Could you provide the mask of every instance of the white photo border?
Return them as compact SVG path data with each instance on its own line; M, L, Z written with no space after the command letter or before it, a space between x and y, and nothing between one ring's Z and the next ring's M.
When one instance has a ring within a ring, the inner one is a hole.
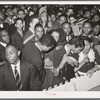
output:
M24 99L22 98L27 99L27 98L30 99L34 98L36 99L40 99L45 98L43 99L50 98L48 99L53 98L53 99L60 98L64 98L62 99L66 98L71 100L72 99L78 99L82 98L86 100L85 98L90 99L88 98L95 99L100 98L100 92L96 91L98 92L95 91L94 93L94 91L90 92L91 91L86 92L80 91L77 92L73 91L65 91L67 92L61 91L56 92L58 91L48 91L50 92L46 91L42 91L40 92L34 91L36 92L32 91L31 92L29 91L20 91L22 92L16 91L8 91L10 92L5 91L1 91L0 94L0 98L1 100L6 99L10 99L8 98L13 99ZM5 0L7 1L0 1L0 5L2 4L6 5L5 4L13 5L11 4L48 4L46 5L51 4L65 4L63 5L67 4L80 5L82 4L83 6L83 4L90 5L100 5L100 1L82 1L84 0L80 1L11 1L7 0L9 1Z

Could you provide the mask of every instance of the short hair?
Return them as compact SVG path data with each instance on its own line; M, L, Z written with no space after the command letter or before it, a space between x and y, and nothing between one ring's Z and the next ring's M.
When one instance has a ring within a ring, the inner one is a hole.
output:
M25 10L23 9L18 9L17 12L18 15L18 12L23 11L25 15Z
M8 43L6 46L6 48L10 46L12 46L18 51L19 50L16 45L15 45L12 43Z
M34 28L35 30L38 26L39 27L43 28L42 24L38 23L37 23Z
M59 18L61 17L65 17L67 21L67 15L64 13L60 15Z
M9 34L8 31L5 28L2 28L0 29L0 35L1 35L1 34L3 31L6 31L8 33L9 36ZM0 37L2 37L0 36Z
M89 41L87 42L92 43L93 41L91 40L93 39L87 36L83 36L83 40L85 41Z
M71 22L70 24L67 20L66 22L62 23L62 27L64 24L69 24L72 29L71 24Z
M15 20L15 24L18 20L21 20L23 24L23 19L21 18L16 18Z
M85 46L84 39L83 40L82 36L74 36L70 39L69 44L74 45L75 45L75 48L80 47L81 47L81 48Z
M46 45L48 47L52 47L56 45L56 42L54 38L52 38L54 37L49 34L43 34L43 36L39 39L41 40L39 40L41 44Z
M92 23L89 21L85 21L83 24L83 28L86 23L87 23L91 25L91 27L93 27Z

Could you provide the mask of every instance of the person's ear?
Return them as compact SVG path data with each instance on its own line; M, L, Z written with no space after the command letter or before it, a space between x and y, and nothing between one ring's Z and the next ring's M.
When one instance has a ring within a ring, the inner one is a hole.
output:
M18 51L18 57L20 55L21 51Z

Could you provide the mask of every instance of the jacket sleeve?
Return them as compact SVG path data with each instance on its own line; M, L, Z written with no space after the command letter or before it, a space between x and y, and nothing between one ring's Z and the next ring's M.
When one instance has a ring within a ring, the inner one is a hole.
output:
M39 72L37 69L37 67L35 65L33 68L33 65L30 69L30 90L33 91L40 91L41 89L42 83Z

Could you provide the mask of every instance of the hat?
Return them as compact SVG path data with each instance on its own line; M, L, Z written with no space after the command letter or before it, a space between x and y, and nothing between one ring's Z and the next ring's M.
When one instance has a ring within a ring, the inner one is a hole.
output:
M41 14L46 13L47 13L47 6L44 6L40 8L39 11L39 16L41 16Z

